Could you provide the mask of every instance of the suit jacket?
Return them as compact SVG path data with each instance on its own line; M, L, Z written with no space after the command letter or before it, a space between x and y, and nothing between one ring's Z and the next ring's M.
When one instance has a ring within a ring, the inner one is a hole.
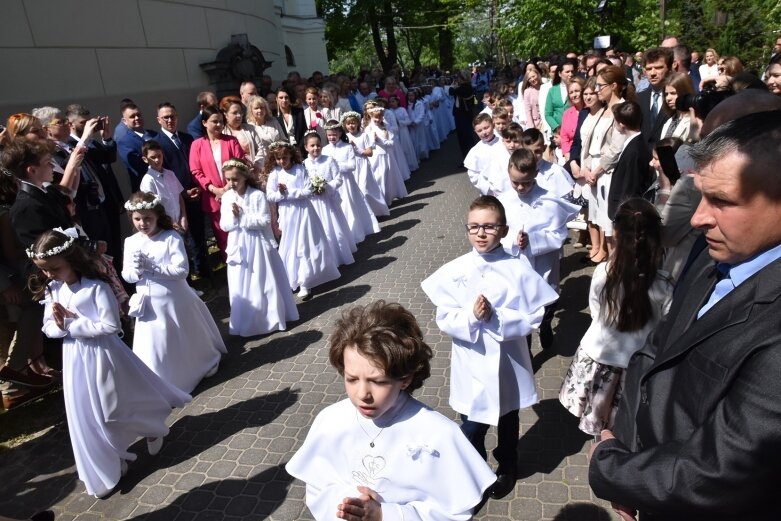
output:
M132 192L138 191L141 179L148 169L148 165L142 160L141 151L144 142L153 139L157 140L157 134L155 131L145 130L142 138L123 123L117 125L114 139L117 144L118 151L120 158L128 170Z
M202 210L208 213L220 213L220 204L208 190L209 184L218 187L224 187L222 176L215 163L208 137L203 137L193 141L190 151L189 163L193 178L203 191L201 199ZM221 142L221 158L223 163L232 158L244 159L243 149L235 137L222 134L220 138Z
M298 146L303 148L303 139L304 133L308 130L303 110L298 108L292 107L292 113L294 125L294 137ZM275 117L279 123L284 137L287 141L289 137L283 116L278 112Z
M618 438L598 445L590 465L589 482L598 497L640 509L646 520L777 520L777 472L781 464L781 345L781 260L774 261L724 297L698 320L697 313L706 302L716 282L716 269L706 249L702 251L680 282L670 313L651 335L645 347L634 356L627 371L626 392L619 405L615 428Z
M653 126L651 122L652 115L650 110L653 90L649 88L637 93L636 101L640 106L643 116L641 132L644 140L651 146L660 139L661 130L665 122L671 117L665 110L664 92L662 92L659 98L659 111Z
M200 112L187 124L187 133L191 135L195 139L199 138L204 136L205 131L201 121L201 114Z
M196 186L190 171L189 161L190 151L194 138L185 132L177 131L177 135L182 144L182 148L180 150L169 137L162 131L160 131L156 140L160 143L164 154L164 167L174 172L182 187L186 190Z
M624 149L613 172L608 197L608 215L612 222L615 218L616 211L621 202L628 198L636 196L642 196L645 191L651 184L649 164L651 160L651 153L647 145L640 135L631 140Z
M12 225L21 245L26 248L32 245L42 233L56 227L68 228L72 226L71 218L67 209L65 196L53 186L48 186L45 191L21 182L20 189L10 211Z

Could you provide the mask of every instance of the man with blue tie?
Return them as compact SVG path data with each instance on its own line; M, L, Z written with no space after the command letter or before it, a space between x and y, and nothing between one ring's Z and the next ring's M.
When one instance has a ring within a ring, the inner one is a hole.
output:
M665 101L664 88L667 78L672 70L673 54L670 49L661 47L650 49L645 53L643 63L646 77L650 85L648 89L638 92L636 101L640 105L643 115L643 122L641 132L642 137L651 149L660 136L661 130L670 115L665 109Z
M199 111L193 119L187 124L187 132L195 139L203 137L205 131L201 119L201 113L206 106L217 106L218 102L216 95L212 92L208 91L204 91L199 93L196 98L199 109Z
M133 103L126 103L122 112L122 121L116 128L114 138L117 144L117 150L120 158L126 167L129 175L131 190L134 193L139 190L140 182L148 167L142 158L141 150L144 142L157 137L157 133L144 129L144 121L143 116L138 106Z
M175 174L179 182L185 190L183 194L189 227L186 243L191 257L191 267L192 271L202 277L211 279L212 274L208 261L208 252L206 243L204 217L200 202L201 190L193 180L189 166L189 157L190 147L193 141L193 137L186 133L177 131L178 121L178 115L175 107L167 101L157 106L157 120L160 126L160 131L156 139L162 147L164 156L164 165Z
M778 170L781 158L781 103L771 101L771 108L736 118L716 128L690 150L695 163L694 184L703 195L690 224L703 232L708 247L696 256L678 284L672 308L628 366L623 396L617 408L616 433L603 429L600 442L593 451L589 471L589 482L596 495L611 502L623 520L633 520L638 509L642 521L768 521L778 519L776 476L781 462L781 325L781 180Z

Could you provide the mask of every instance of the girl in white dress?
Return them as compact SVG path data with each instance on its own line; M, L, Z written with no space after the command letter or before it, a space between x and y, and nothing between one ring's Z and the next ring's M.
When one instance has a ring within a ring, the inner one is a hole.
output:
M146 437L149 453L154 455L161 449L163 437L170 431L165 422L173 407L181 407L191 400L190 396L157 376L119 339L121 328L118 304L100 268L76 242L78 235L75 229L59 230L44 233L27 252L44 276L34 276L30 283L39 299L46 295L43 330L49 338L63 338L63 389L68 428L79 478L84 483L87 493L100 498L108 496L127 470L127 461L134 461L137 456L127 450L139 437Z
M426 125L426 116L424 103L418 99L419 93L418 89L410 89L407 94L408 105L407 110L410 121L409 131L419 160L427 159L429 155L429 150Z
M390 150L394 143L394 136L386 127L384 121L384 108L369 101L365 106L364 113L364 131L368 136L369 142L373 152L370 159L372 173L383 194L386 203L389 207L393 200L408 196L400 171L392 166Z
M122 277L128 282L136 284L136 294L131 298L130 315L136 317L133 350L157 375L185 392L191 392L203 378L216 374L222 354L227 352L219 331L209 310L187 283L188 259L184 243L179 233L172 229L171 219L166 214L160 198L152 193L136 192L125 205L137 233L127 238L124 245Z
M379 301L370 306L353 308L343 314L329 340L331 363L343 377L348 398L328 407L318 414L303 444L285 467L290 474L306 483L306 503L316 521L328 521L338 518L352 520L404 519L411 520L466 520L472 518L472 510L495 479L494 474L452 421L422 404L411 395L430 374L431 352L413 315L399 305Z
M343 129L337 120L329 120L325 126L328 143L322 150L322 157L329 157L336 163L343 182L338 188L341 199L341 206L354 237L356 243L362 242L367 235L378 232L380 228L376 218L372 212L366 199L359 187L354 177L356 161L353 147L343 140Z
M411 170L407 162L402 146L399 131L399 125L393 110L385 110L384 115L384 121L385 127L393 138L393 142L388 145L386 149L391 168L396 169L400 172L403 181L409 180L411 175ZM379 97L372 100L376 105L386 109L387 101L383 98Z
M352 264L354 260L352 253L357 251L356 242L341 206L341 198L339 190L343 182L338 166L332 159L321 155L322 146L318 132L308 131L304 138L304 146L309 156L303 163L313 187L311 199L312 204L322 224L329 243L332 247L340 265Z
M232 159L223 164L222 171L226 184L230 189L222 196L220 227L228 233L227 261L227 274L231 308L229 326L230 334L246 337L265 334L277 330L285 330L287 321L298 320L299 316L293 296L290 290L284 265L275 247L276 243L273 237L270 224L271 217L265 195L255 187L252 175L244 162Z
M271 145L263 176L266 180L266 193L268 200L278 204L279 224L282 233L279 252L286 270L291 289L299 288L299 297L305 301L312 298L311 288L340 277L336 256L328 241L321 223L310 200L312 193L312 183L298 155L298 151L293 145L281 141Z
M389 110L386 112L393 112L398 124L398 132L401 148L409 167L410 171L414 172L419 168L419 164L416 151L409 130L411 123L409 116L405 108L400 106L400 102L397 96L391 95L388 100L388 104Z
M378 217L390 215L388 207L384 199L384 195L373 174L370 159L373 153L369 137L366 133L361 131L361 114L352 111L344 114L341 121L348 140L353 149L355 158L355 166L354 175L359 188L364 195L374 215Z

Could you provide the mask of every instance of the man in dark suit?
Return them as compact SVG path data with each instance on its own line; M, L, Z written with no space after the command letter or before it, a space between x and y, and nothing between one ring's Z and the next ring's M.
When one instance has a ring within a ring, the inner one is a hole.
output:
M195 139L204 136L204 128L201 121L201 113L206 106L216 106L218 102L215 93L208 91L204 91L199 93L196 99L199 109L199 111L193 119L187 124L187 133L191 135Z
M116 128L115 138L120 158L126 167L129 175L131 189L132 193L138 192L141 180L149 166L143 161L141 152L144 142L156 138L157 132L144 129L144 120L140 109L133 102L124 106L122 113L122 121Z
M208 262L208 253L205 234L205 219L200 201L201 191L192 177L189 167L189 158L190 148L193 142L193 137L186 133L177 131L178 121L178 115L176 109L172 104L166 102L159 105L157 111L157 120L161 128L156 139L160 144L163 150L165 168L173 171L184 190L185 209L189 225L188 234L186 240L191 257L191 267L193 272L210 279L212 274Z
M643 114L642 138L651 146L660 138L662 128L670 116L664 109L665 104L664 87L665 81L672 69L673 54L670 49L659 47L646 51L643 62L645 74L650 84L650 88L637 93L637 102L640 106Z
M778 518L776 475L781 465L781 337L781 181L776 168L781 162L781 110L752 113L718 127L690 150L696 166L695 183L703 197L692 219L692 225L703 231L708 247L698 254L679 283L672 308L627 369L626 392L618 407L616 438L609 430L602 431L602 440L593 450L588 479L597 496L612 501L624 520L634 519L634 510L639 508L642 520L703 521L769 520Z
M673 50L673 63L672 68L673 72L678 72L689 75L693 85L695 93L699 93L699 85L701 80L698 68L692 68L691 56L691 52L687 46L683 44L678 44Z
M630 197L641 196L651 184L650 171L651 152L641 136L640 131L642 124L642 113L638 104L634 102L627 102L614 105L612 110L615 122L620 133L626 136L623 149L612 175L609 192L607 197L608 207L608 216L612 221L621 202Z
M78 104L72 104L67 107L66 112L70 134L64 143L60 143L54 158L63 168L74 149L83 141L88 150L81 165L80 180L75 199L76 212L85 231L92 241L106 241L108 245L107 253L113 257L115 266L121 269L122 251L122 243L119 218L123 211L124 197L110 165L117 160L117 144L112 138L108 117L95 118L100 129L92 135L84 132L86 125L93 119L88 108Z

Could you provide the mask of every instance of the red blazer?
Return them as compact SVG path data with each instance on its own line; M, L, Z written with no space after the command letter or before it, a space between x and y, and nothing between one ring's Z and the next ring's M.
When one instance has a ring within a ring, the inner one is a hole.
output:
M208 190L209 184L218 187L223 187L224 183L215 163L208 137L203 137L195 140L190 147L189 166L194 180L203 190L201 201L202 209L208 213L220 213L220 204ZM238 141L235 137L227 135L221 135L221 158L223 162L233 158L244 159L245 155Z

